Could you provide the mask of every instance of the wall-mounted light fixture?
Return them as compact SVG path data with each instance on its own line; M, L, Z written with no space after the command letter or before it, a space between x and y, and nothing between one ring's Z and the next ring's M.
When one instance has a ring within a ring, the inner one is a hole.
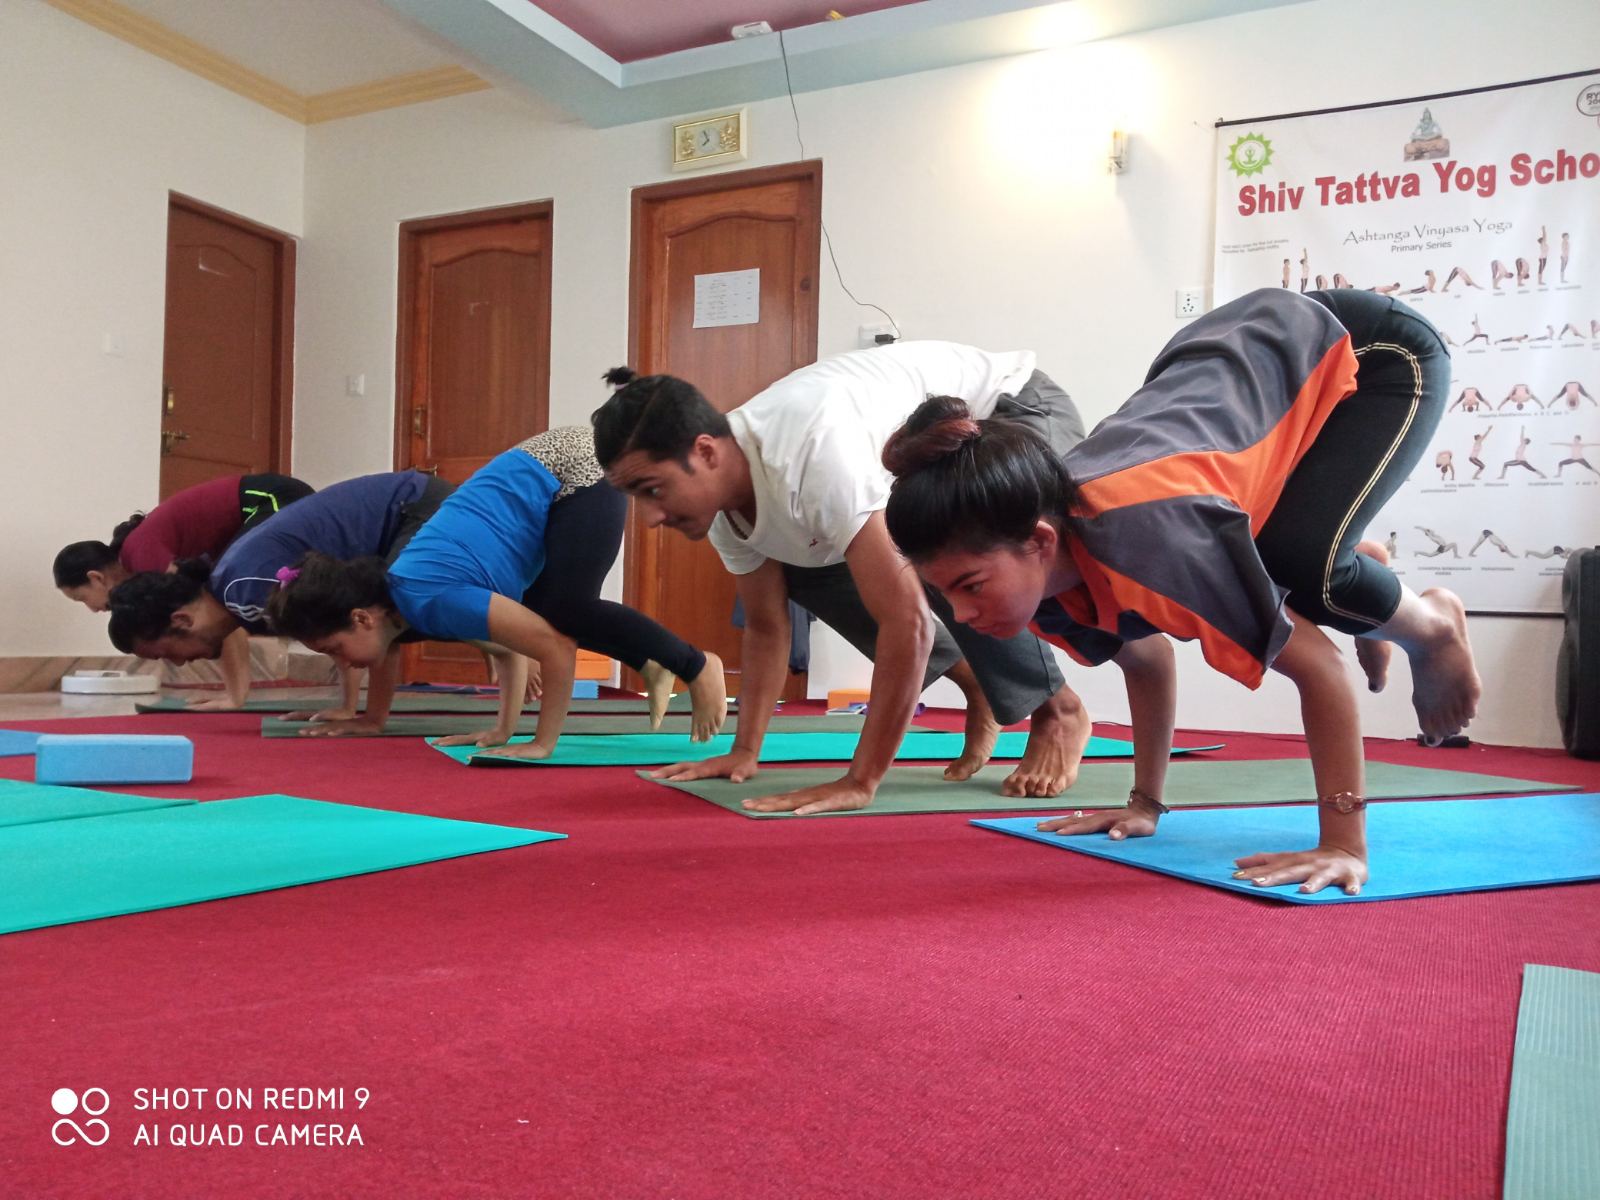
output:
M1124 131L1115 130L1111 132L1110 143L1110 150L1108 160L1108 172L1113 173L1121 173L1125 171L1127 163L1128 136Z

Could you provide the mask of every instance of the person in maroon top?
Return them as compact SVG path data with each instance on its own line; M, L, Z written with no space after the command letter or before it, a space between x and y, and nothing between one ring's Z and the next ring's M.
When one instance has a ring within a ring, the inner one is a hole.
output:
M55 585L62 594L96 612L108 611L110 590L137 573L167 571L177 560L202 558L214 563L238 536L295 501L312 494L314 489L296 477L272 473L225 476L179 491L146 514L136 513L115 527L110 543L82 541L69 544L58 553L52 566ZM222 654L224 675L241 672L248 678L248 635L241 631Z

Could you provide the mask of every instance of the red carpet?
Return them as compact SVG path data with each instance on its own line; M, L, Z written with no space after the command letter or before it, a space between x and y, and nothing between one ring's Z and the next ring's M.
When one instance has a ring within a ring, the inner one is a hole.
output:
M957 815L754 823L614 770L463 771L439 755L395 741L264 742L256 717L152 717L28 724L79 733L123 729L196 736L198 776L190 787L126 789L206 799L272 791L569 833L564 842L171 910L0 937L0 1022L8 1032L0 1089L0 1192L7 1196L861 1197L1483 1197L1499 1196L1505 1106L1521 967L1526 961L1600 970L1600 885L1578 885L1324 909L1276 905L974 831ZM1437 751L1373 742L1374 757L1600 786L1600 766L1544 751ZM50 1096L60 1086L110 1092L108 1144L55 1146ZM255 1111L138 1111L135 1088L253 1088ZM362 1147L255 1147L256 1125L358 1123ZM135 1146L139 1125L243 1125L245 1146ZM345 1088L345 1111L264 1112L266 1088ZM1231 757L1298 755L1297 740L1227 735ZM30 759L7 759L0 774L28 778Z

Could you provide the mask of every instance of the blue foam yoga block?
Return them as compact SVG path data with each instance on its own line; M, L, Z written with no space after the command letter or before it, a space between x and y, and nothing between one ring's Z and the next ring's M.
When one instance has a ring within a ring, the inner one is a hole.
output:
M573 699L597 699L599 694L599 685L597 681L591 680L575 680L573 684Z
M109 734L105 735L40 735L35 752L35 782L48 784L188 782L192 779L193 744L186 736Z

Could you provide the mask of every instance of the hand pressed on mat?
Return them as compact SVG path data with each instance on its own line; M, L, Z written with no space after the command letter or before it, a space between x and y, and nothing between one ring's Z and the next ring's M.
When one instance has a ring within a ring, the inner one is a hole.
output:
M184 707L190 711L239 711L243 706L242 702L237 702L226 696L195 698L186 701Z
M822 813L863 809L870 805L876 793L876 787L846 776L838 780L783 794L749 799L742 802L742 807L748 811L761 812L775 812L790 811L799 816L815 815Z
M314 726L300 730L297 736L304 737L373 736L383 733L386 723L386 718L364 715L359 717L331 720L323 718Z
M359 714L357 709L340 706L332 708L295 710L277 715L275 719L285 721L334 722L352 720Z
M536 741L511 745L506 745L503 738L496 748L487 750L484 756L537 760L548 758L554 752L554 746L544 745Z
M1307 851L1260 853L1235 859L1234 879L1249 879L1254 885L1264 888L1299 882L1301 893L1313 894L1330 885L1338 885L1347 895L1357 895L1368 878L1368 867L1363 857L1336 846L1321 846Z
M759 764L755 753L746 750L736 749L729 753L694 762L682 762L658 769L649 773L649 778L672 782L685 782L714 778L727 778L736 783L744 782L759 774Z
M505 746L511 735L497 728L478 732L439 736L435 740L436 745L451 746L472 745L485 748Z
M1037 827L1040 832L1052 832L1070 836L1106 832L1110 840L1121 840L1131 837L1148 837L1156 832L1159 815L1132 806L1126 808L1090 812L1072 816L1055 818L1040 823Z

